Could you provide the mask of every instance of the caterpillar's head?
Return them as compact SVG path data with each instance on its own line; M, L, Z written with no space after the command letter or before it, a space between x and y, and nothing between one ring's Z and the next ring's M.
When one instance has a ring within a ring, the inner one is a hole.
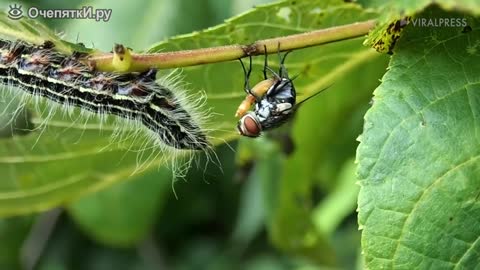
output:
M250 112L246 114L238 121L237 128L240 134L244 136L252 137L256 137L260 136L262 128L260 122L260 121L257 116L254 112Z

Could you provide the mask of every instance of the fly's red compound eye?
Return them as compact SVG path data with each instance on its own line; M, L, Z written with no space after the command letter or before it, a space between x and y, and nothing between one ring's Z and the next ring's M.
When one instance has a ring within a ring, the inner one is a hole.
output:
M256 118L255 116L250 113L245 115L239 120L237 127L238 130L241 135L251 137L257 137L260 135L261 131L261 127L259 122Z

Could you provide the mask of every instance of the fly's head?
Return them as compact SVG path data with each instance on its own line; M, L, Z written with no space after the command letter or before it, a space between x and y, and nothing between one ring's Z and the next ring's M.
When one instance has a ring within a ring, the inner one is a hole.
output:
M237 129L240 135L250 137L256 137L260 136L262 129L262 127L259 119L255 112L248 112L248 113L243 116L242 116L237 125Z

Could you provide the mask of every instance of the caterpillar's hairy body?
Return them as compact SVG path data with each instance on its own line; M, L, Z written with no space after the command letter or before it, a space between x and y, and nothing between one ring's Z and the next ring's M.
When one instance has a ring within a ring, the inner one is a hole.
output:
M116 74L118 73L96 71L80 61L82 55L77 53L67 56L55 51L53 43L47 41L42 45L34 45L19 41L0 40L0 83L11 86L16 86L29 95L35 97L43 97L67 108L77 107L86 112L90 112L102 116L108 114L141 124L162 144L178 149L207 150L211 148L206 135L200 126L198 117L191 110L191 105L187 104L179 93L175 93L168 87L156 82L156 71L152 69L142 73Z

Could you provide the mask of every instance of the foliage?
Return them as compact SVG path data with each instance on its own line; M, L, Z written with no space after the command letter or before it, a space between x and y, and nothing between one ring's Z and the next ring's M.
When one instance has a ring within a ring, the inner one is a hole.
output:
M143 141L129 140L109 145L114 123L100 126L93 120L85 130L82 124L72 126L70 118L58 112L41 135L37 130L25 135L0 138L0 214L6 218L0 222L0 267L19 268L20 247L32 243L24 240L39 234L33 229L44 223L40 212L57 207L63 209L45 248L33 244L33 250L42 250L38 269L102 269L113 263L120 269L155 269L161 266L180 269L277 269L334 267L351 269L365 267L372 269L472 268L479 264L478 225L480 213L477 209L478 185L477 138L480 67L479 2L436 1L436 6L425 0L416 2L363 0L358 3L336 0L300 0L261 5L219 24L221 20L240 12L234 8L242 1L203 0L124 2L101 0L94 3L94 8L113 8L110 22L82 20L45 20L48 26L68 34L61 40L45 27L32 21L14 22L4 16L0 18L0 33L34 41L47 38L69 50L77 49L76 40L107 52L115 42L149 52L200 48L237 43L246 44L262 39L326 28L376 18L380 22L368 38L368 44L388 39L387 26L406 15L416 18L467 18L468 27L416 27L411 23L405 27L392 47L393 57L378 53L363 45L363 37L295 51L286 59L289 73L299 75L295 82L299 95L335 83L329 90L303 104L291 123L258 139L239 138L233 131L237 120L232 116L243 97L243 74L238 62L219 63L186 68L181 72L190 94L205 91L212 118L207 127L214 129L216 149L221 165L207 164L201 155L199 165L191 168L185 178L172 180L169 156L156 159L136 174L139 155L125 148L142 145ZM263 57L254 57L253 81L261 81ZM35 126L44 122L44 115L33 110L27 113ZM354 213L359 188L358 205L363 260L360 256L360 238ZM272 55L268 61L274 69L278 68L278 59ZM44 3L44 8L60 7L58 3ZM355 165L356 138L360 133L359 142ZM78 1L72 1L71 7L85 5ZM371 108L369 102L376 87ZM25 2L24 7L38 4ZM164 37L178 35L160 42Z
M479 109L478 105L480 80L480 50L479 19L459 13L446 12L437 7L430 7L417 15L416 18L466 18L468 27L414 27L410 24L395 47L394 54L380 86L375 90L374 104L365 117L364 131L358 151L358 169L361 186L359 201L359 222L363 229L362 240L367 266L373 269L386 268L397 268L468 269L480 264L478 253L480 248L476 242L480 233L477 225L480 219L478 208L478 155L476 147Z

